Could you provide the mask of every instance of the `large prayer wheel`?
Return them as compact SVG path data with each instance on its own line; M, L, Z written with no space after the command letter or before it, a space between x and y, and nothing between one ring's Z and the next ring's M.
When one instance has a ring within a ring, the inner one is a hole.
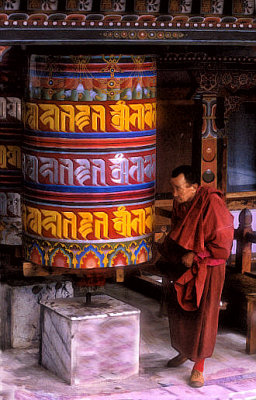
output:
M37 264L73 268L93 268L122 266L141 263L151 259L152 230L155 183L156 74L154 57L148 56L113 55L109 56L54 56L32 55L30 62L28 90L24 116L25 130L23 153L24 175L24 205L23 209L24 243L26 258Z
M21 116L21 82L22 78L20 65L14 67L16 59L10 50L6 47L0 67L0 79L1 83L0 94L0 245L15 246L22 244L21 201L22 182L21 163L21 142L23 131L23 126Z
M22 135L21 116L21 98L10 96L0 96L0 108L1 112L0 121L0 244L9 245L21 245L22 228L21 219L21 202L20 195L22 187L21 162L21 139ZM8 123L11 118L14 124Z

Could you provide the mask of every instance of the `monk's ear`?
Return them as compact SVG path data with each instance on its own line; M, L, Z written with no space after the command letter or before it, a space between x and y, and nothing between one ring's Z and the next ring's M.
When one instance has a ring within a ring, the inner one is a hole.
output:
M192 186L195 190L195 192L198 188L198 184L196 183L195 182Z

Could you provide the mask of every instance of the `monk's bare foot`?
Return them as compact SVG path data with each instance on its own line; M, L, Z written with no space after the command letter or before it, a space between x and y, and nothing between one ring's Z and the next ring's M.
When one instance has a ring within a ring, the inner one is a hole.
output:
M169 360L166 366L169 368L175 368L181 365L187 361L187 358L182 355L183 354L178 354L177 356Z
M203 373L195 369L193 369L191 373L190 379L189 381L189 385L194 388L199 388L203 386L204 386L204 380Z

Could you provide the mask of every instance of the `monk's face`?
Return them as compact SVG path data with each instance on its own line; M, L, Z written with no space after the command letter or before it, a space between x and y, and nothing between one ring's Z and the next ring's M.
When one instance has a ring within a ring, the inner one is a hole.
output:
M170 183L171 183L172 191L175 200L179 203L184 203L193 200L194 196L195 196L198 185L196 183L191 185L187 182L183 173L178 175L178 176L174 178L172 176Z

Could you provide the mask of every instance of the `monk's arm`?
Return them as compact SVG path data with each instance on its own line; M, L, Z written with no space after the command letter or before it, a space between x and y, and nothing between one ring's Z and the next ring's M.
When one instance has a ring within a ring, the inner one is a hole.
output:
M226 259L229 257L232 245L233 239L234 228L233 227L233 218L226 206L223 200L216 195L212 195L211 200L204 219L205 244L206 248L211 254L213 258L218 259Z

